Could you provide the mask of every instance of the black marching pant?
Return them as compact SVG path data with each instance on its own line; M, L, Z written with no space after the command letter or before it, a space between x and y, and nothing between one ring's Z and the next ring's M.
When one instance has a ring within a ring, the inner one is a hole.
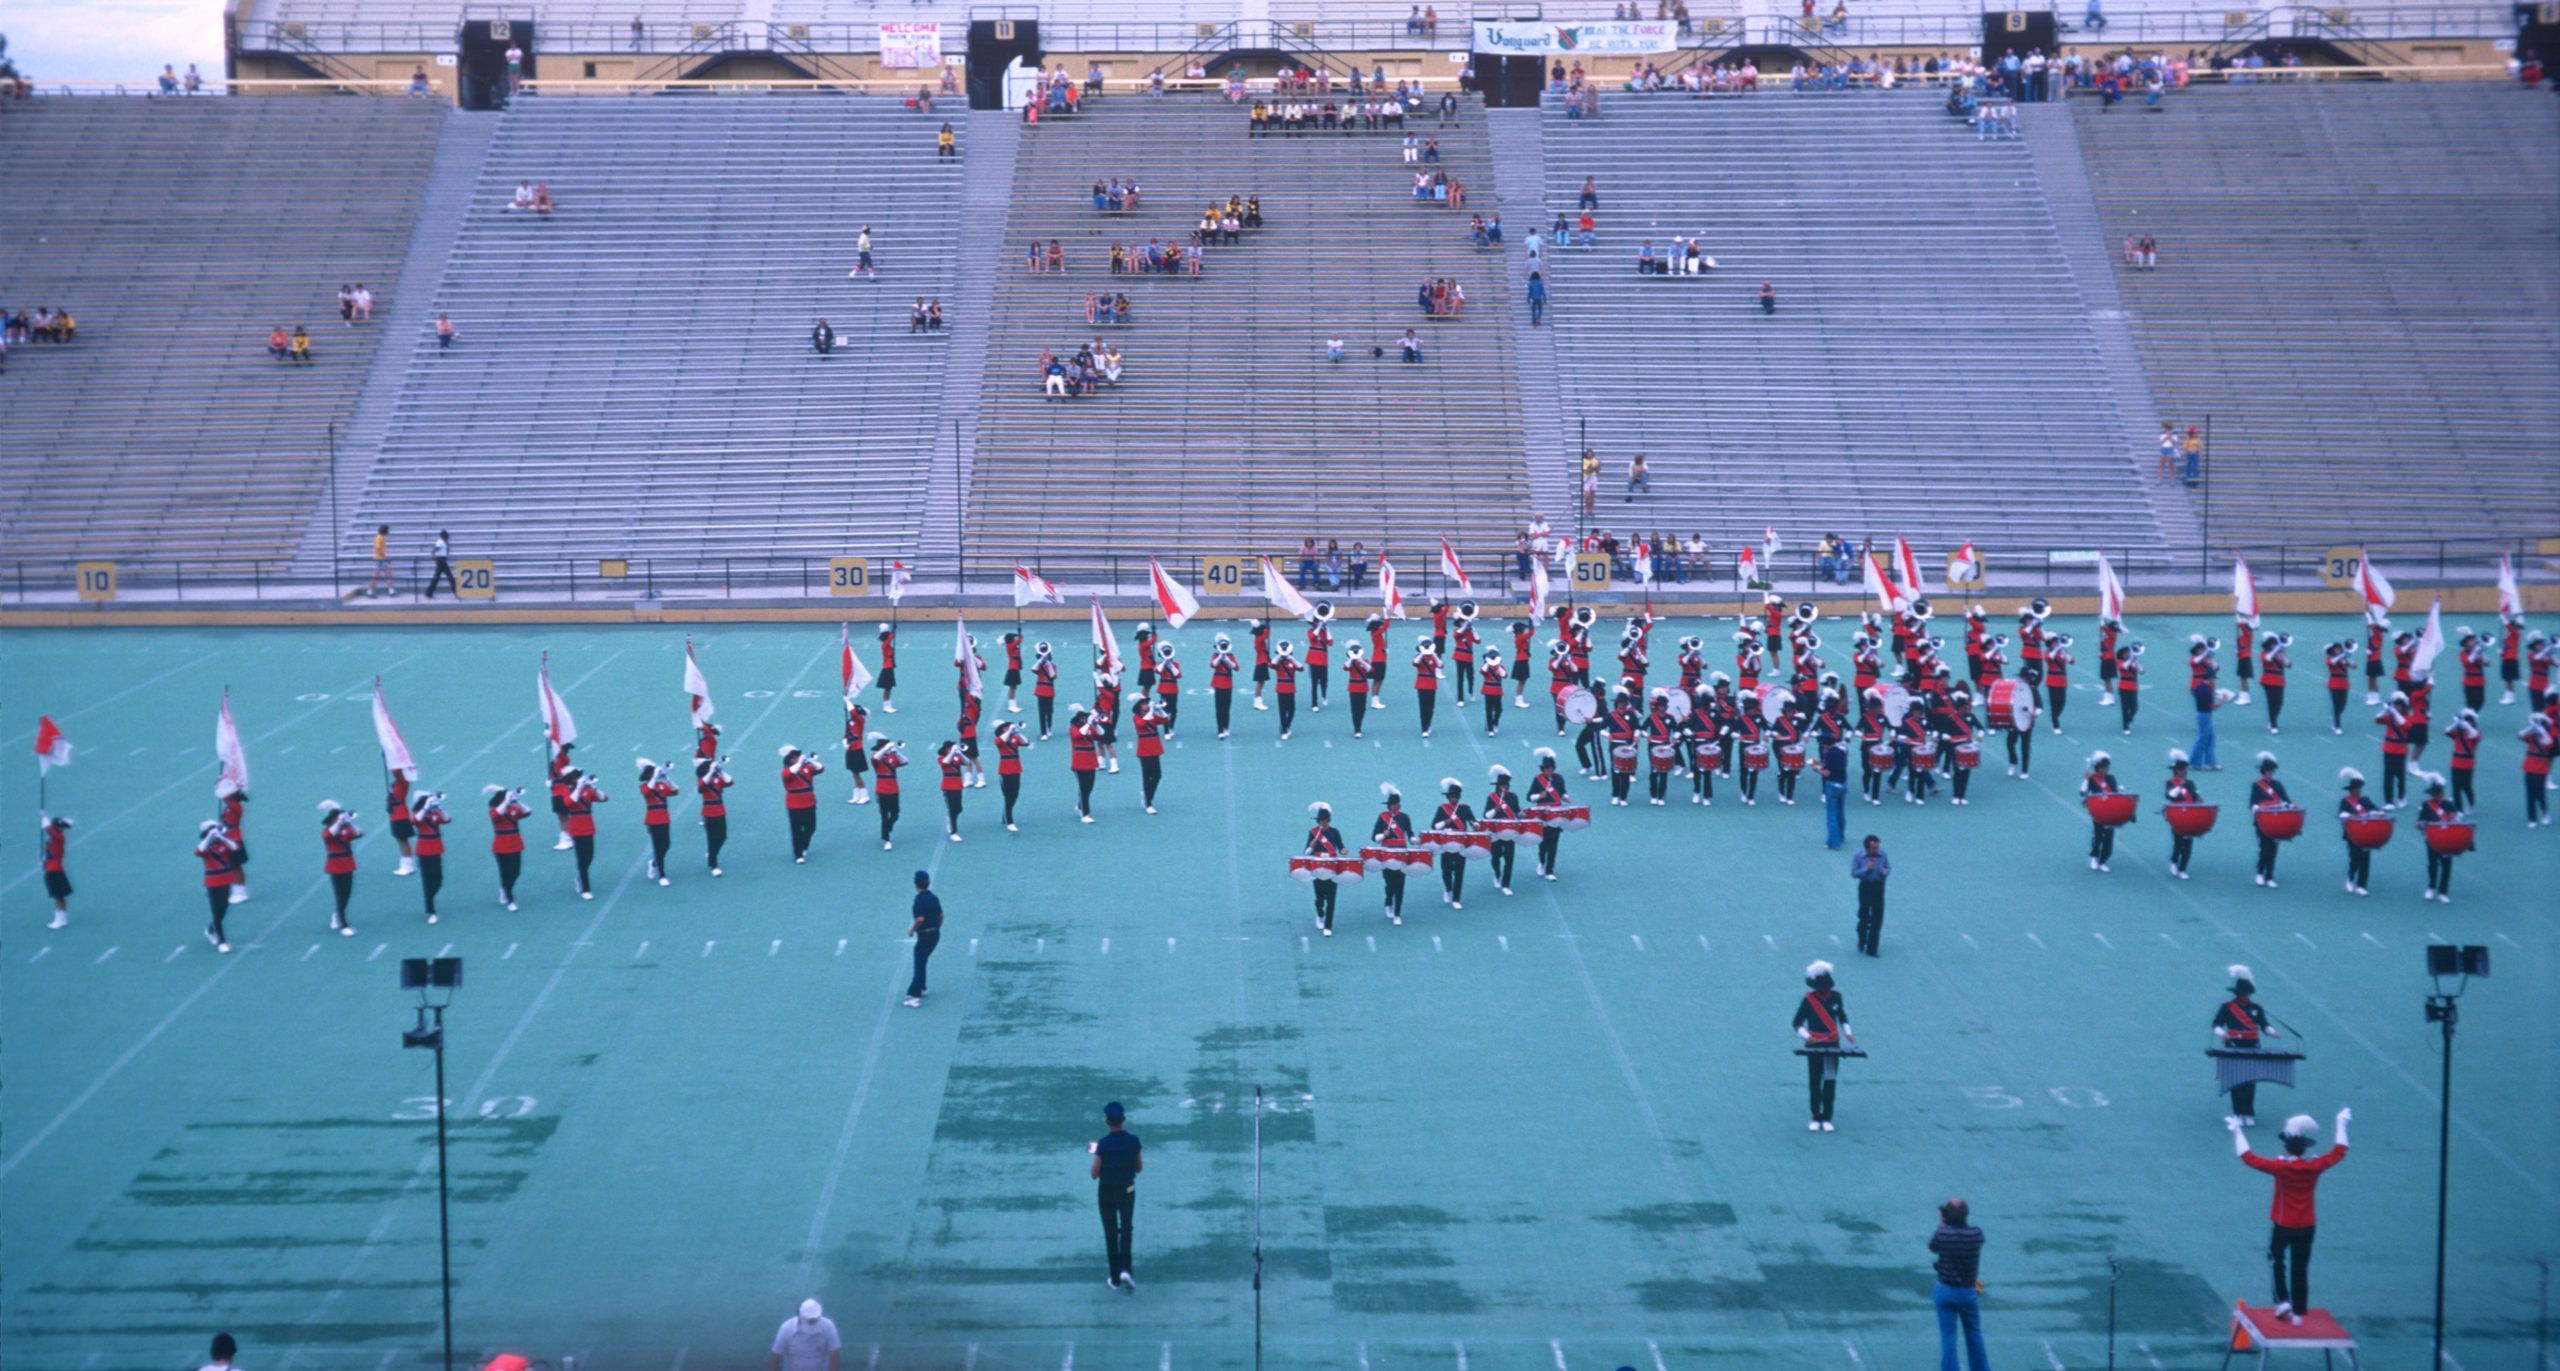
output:
M1389 914L1400 916L1403 901L1406 872L1399 870L1385 870L1381 872L1383 884L1383 907Z
M1497 732L1504 706L1503 695L1498 691L1485 693L1483 697L1486 731L1489 736Z
M1292 732L1296 710L1296 697L1294 693L1279 693L1277 697L1278 718L1281 737L1286 737Z
M1314 709L1321 709L1328 699L1330 670L1329 664L1311 664L1308 669L1310 684L1310 706Z
M2350 844L2348 848L2348 868L2347 883L2360 888L2367 886L2369 882L2371 862L2371 849L2359 847Z
M2407 785L2407 759L2405 755L2394 755L2386 754L2383 759L2382 772L2382 802L2386 807L2395 804L2405 796Z
M1858 883L1857 931L1859 951L1874 956L1880 949L1881 928L1885 914L1885 882L1881 880L1863 880Z
M1838 1060L1835 1056L1818 1053L1806 1056L1808 1075L1810 1115L1813 1121L1828 1122L1832 1119L1836 1095Z
M2271 1227L2268 1254L2273 1282L2273 1297L2278 1304L2290 1304L2296 1313L2306 1312L2310 1307L2308 1272L2315 1227L2294 1228L2277 1225Z
M1562 830L1555 827L1541 827L1538 849L1538 867L1542 875L1551 875L1555 872Z
M1575 754L1581 769L1586 775L1598 771L1602 764L1602 751L1599 741L1600 730L1596 721L1582 725L1574 744Z
M1229 732L1233 693L1231 687L1218 687L1213 692L1213 707L1217 732L1222 738ZM1043 724L1043 736L1048 732L1047 719L1044 713Z
M2449 769L2449 800L2457 810L2466 811L2476 807L2475 769L2456 766Z
M652 852L649 873L652 878L664 879L666 875L665 863L671 842L670 826L665 824L646 825Z
M217 942L227 941L224 931L224 923L229 905L230 886L210 886L205 888L211 913L211 929Z
M2333 687L2329 691L2332 714L2333 733L2342 727L2343 715L2349 699L2349 690L2343 687Z
M2256 1087L2255 1082L2232 1086L2230 1093L2232 1114L2245 1120L2254 1118L2254 1106Z
M1165 716L1163 730L1169 738L1177 726L1180 701L1179 693L1172 694L1160 694L1158 698L1160 707ZM1321 678L1319 678L1319 698L1321 698Z
M947 831L956 834L959 818L962 810L963 794L958 790L945 790L943 794L947 815Z
M2258 838L2258 851L2256 867L2256 875L2269 880L2274 878L2277 856L2280 845L2277 841L2263 837Z
M717 868L719 864L720 854L727 838L727 822L725 816L707 816L701 820L704 831L706 846L706 863L708 867Z
M1053 730L1055 700L1053 696L1037 696L1035 702L1040 737L1046 739Z
M2068 684L2066 682L2053 685L2044 691L2050 715L2050 724L2058 733L2068 700Z
M2128 731L2132 728L2139 709L2139 697L2138 692L2120 690L2118 696L2121 718L2121 727Z
M514 903L513 888L521 872L522 853L499 853L494 855L501 887L502 899L508 903ZM715 820L706 822L722 822Z
M2093 824L2093 833L2089 855L2103 865L2111 860L2114 848L2115 832L2113 826Z
M1097 772L1087 770L1076 772L1078 792L1077 807L1080 815L1090 815L1090 798Z
M1098 1203L1105 1239L1108 1276L1114 1280L1131 1272L1131 1254L1135 1193L1134 1182L1118 1181L1098 1183Z
M1431 729L1437 692L1436 689L1417 691L1419 724L1421 733L1427 736Z
M890 841L892 832L901 814L902 798L897 792L883 795L875 794L875 800L879 813L881 836L884 844Z
M1453 903L1462 899L1464 879L1468 859L1456 853L1443 853L1438 858L1441 880Z
M334 896L333 927L345 924L347 907L350 900L354 884L354 873L330 873L330 879Z
M1368 695L1365 691L1355 690L1349 694L1351 716L1355 738L1361 736L1365 725L1365 719L1368 709Z
M1003 806L1003 822L1010 828L1014 823L1014 811L1020 791L1021 777L1017 774L999 776L999 788Z
M2261 684L2266 701L2268 723L2271 729L2279 726L2287 686L2280 684Z
M443 883L443 857L439 855L419 855L417 860L424 903L424 912L430 915L436 915L435 898Z
M1461 702L1476 689L1476 673L1474 664L1470 661L1460 661L1455 664L1455 699Z
M812 841L816 824L816 812L813 807L787 809L788 823L792 856L797 860L804 857Z
M1161 756L1146 756L1139 759L1142 787L1142 804L1152 809L1162 774Z
M2003 731L2007 761L2023 773L2031 771L2031 760L2034 735L2032 725L2024 729L2011 728ZM2129 728L2131 717L2129 713L2126 717Z
M2173 836L2171 865L2174 870L2184 872L2187 868L2192 855L2193 839Z
M1338 896L1338 883L1330 880L1318 880L1311 883L1314 894L1315 911L1320 924L1326 931L1331 929Z
M2547 776L2529 773L2523 775L2525 794L2525 817L2528 823L2541 821L2547 808Z
M1513 874L1516 868L1516 842L1498 839L1490 844L1490 863L1497 885L1506 891L1511 887Z
M936 928L919 931L916 935L912 955L913 973L906 995L910 998L920 998L926 993L928 961L939 942L940 930Z
M2427 853L2427 870L2428 888L2440 894L2449 894L2450 881L2453 867L2453 857L2438 854L2431 849Z
M580 894L591 892L590 871L595 849L595 837L591 835L573 835L572 839L576 870L576 884Z

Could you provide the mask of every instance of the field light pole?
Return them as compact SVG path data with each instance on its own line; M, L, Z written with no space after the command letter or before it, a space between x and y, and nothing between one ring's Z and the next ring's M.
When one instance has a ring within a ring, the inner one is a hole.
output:
M2439 1172L2433 1327L2433 1366L2444 1366L2444 1330L2449 1181L2449 1144L2453 1047L2458 1020L2458 1000L2474 975L2485 979L2489 974L2489 954L2486 946L2437 944L2426 948L2427 970L2435 988L2426 998L2425 1020L2440 1025L2442 1035L2439 1137ZM2444 989L2444 977L2458 977L2451 991Z
M451 1275L444 1051L443 1012L462 983L462 964L460 958L404 958L400 966L401 988L418 992L415 1025L402 1033L402 1048L429 1050L434 1054L435 1082L435 1111L439 1204L439 1242L441 1269L443 1356L444 1371L453 1371L452 1279ZM430 1000L430 990L446 991L442 1001Z

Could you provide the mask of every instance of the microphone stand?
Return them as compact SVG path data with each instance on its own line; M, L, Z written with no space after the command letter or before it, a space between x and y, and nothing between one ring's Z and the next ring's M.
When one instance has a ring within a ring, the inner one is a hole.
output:
M2117 1288L2120 1275L2120 1265L2116 1257L2111 1254L2106 1258L2110 1271L2108 1309L2108 1344L2107 1365L2108 1371L2114 1371L2117 1318Z

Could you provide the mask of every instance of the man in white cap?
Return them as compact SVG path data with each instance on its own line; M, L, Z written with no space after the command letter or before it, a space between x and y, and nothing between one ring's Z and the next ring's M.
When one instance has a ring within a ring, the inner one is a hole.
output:
M834 1322L824 1316L820 1302L812 1297L803 1301L795 1317L787 1318L779 1328L771 1350L770 1371L840 1371L841 1340Z
M2268 1255L2273 1281L2274 1312L2296 1325L2310 1308L2308 1270L2316 1225L2315 1192L2322 1173L2343 1161L2349 1151L2347 1134L2352 1109L2340 1108L2333 1121L2334 1146L2317 1157L2308 1155L2318 1132L2315 1118L2306 1114L2292 1116L2281 1129L2285 1156L2269 1159L2253 1153L2238 1116L2225 1118L2237 1155L2250 1168L2273 1175L2275 1181Z

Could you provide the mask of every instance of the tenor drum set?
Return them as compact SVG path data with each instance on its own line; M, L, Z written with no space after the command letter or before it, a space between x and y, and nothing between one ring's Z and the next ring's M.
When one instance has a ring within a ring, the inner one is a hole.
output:
M1423 874L1432 871L1432 854L1417 847L1389 847L1372 845L1363 848L1359 856L1365 871Z
M1563 831L1575 831L1588 827L1592 816L1589 806L1581 804L1531 805L1525 811L1527 818L1540 828L1553 827Z
M1291 878L1303 882L1330 881L1342 884L1358 884L1365 878L1365 864L1360 857L1299 855L1288 858L1288 871Z

